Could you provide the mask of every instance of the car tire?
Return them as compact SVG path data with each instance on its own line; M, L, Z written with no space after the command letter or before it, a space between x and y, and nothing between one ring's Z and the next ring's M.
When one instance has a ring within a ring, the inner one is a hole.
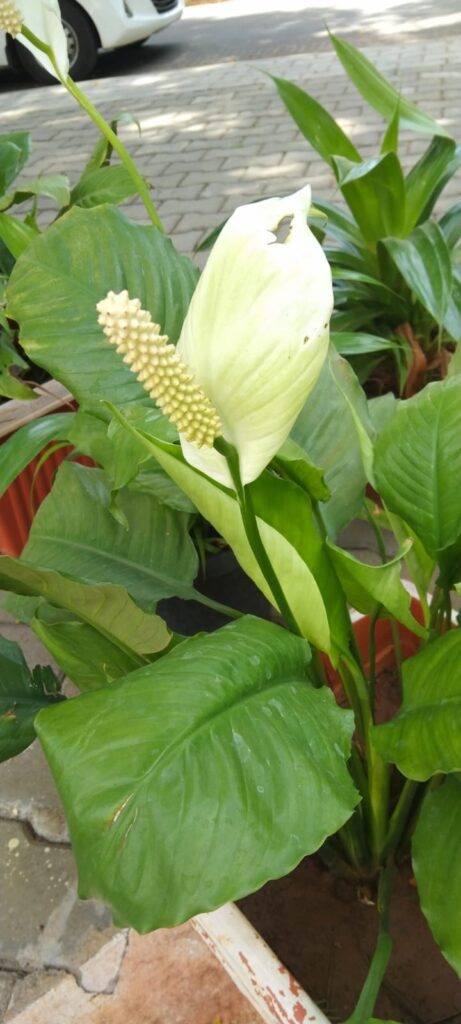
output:
M96 64L98 53L98 40L95 28L89 18L73 0L59 0L63 22L69 42L70 74L74 80L80 80L90 76ZM31 52L21 44L16 41L16 53L21 65L30 77L41 84L56 84L56 80L39 64Z

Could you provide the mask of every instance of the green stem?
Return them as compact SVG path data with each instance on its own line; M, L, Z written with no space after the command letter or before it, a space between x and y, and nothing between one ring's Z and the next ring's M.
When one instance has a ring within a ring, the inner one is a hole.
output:
M215 443L215 447L225 456L234 485L246 535L251 548L274 599L275 603L291 632L302 637L302 632L292 612L281 585L271 563L261 538L249 488L243 486L240 475L238 455L235 449L221 437Z
M60 81L77 102L85 111L118 154L135 184L137 191L145 206L146 210L153 225L163 231L164 229L154 204L150 196L149 186L138 170L134 162L122 142L102 116L70 77L63 78L56 61L52 48L45 44L23 24L22 34L42 52L48 56Z
M399 844L409 818L416 794L420 787L420 783L407 779L404 784L397 803L390 820L388 832L383 848L382 855L384 860L394 854Z
M384 564L387 560L387 554L381 528L370 511L366 502L365 501L364 506L366 517L374 533L380 557Z
M369 694L373 717L374 717L375 689L376 677L376 627L382 605L378 605L370 621L369 632Z
M380 878L378 890L378 910L380 917L377 943L368 974L355 1009L344 1024L367 1024L373 1014L375 1005L388 964L392 949L392 940L389 924L389 916L393 869L388 864L382 871Z
M452 621L452 607L450 591L447 588L444 592L445 621L447 631L451 630L453 624Z
M390 622L395 654L395 666L400 688L400 692L402 692L403 685L402 670L402 657L400 636L398 624L395 619L391 619Z
M203 605L212 609L222 614L228 618L235 619L241 618L245 613L219 602L203 594L199 590L194 590L193 597L192 599Z

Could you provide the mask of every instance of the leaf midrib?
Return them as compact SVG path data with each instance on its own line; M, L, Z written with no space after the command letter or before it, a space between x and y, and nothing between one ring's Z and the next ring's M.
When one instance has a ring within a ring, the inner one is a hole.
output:
M132 807L131 796L139 792L150 777L156 774L160 767L163 771L173 759L179 749L197 738L205 729L210 727L211 722L215 723L220 718L242 705L260 695L268 696L272 691L278 692L281 688L291 684L300 685L304 680L291 676L289 678L272 682L270 686L266 686L259 683L239 696L237 700L230 701L224 706L220 705L219 710L208 713L206 717L202 717L200 721L195 723L179 737L175 739L161 752L156 759L136 781L134 786L130 787L131 792L126 798L128 807ZM123 817L123 811L117 819L117 823L121 821Z
M93 554L102 555L110 561L136 569L139 575L143 576L147 580L153 579L163 581L176 589L181 581L164 573L149 571L143 566L119 555L115 555L107 550L90 546L81 542L70 540L60 537L41 533L37 533L32 539L32 543L36 540L51 543L55 546L84 551L88 554ZM193 588L192 584L186 585L181 589L181 593L192 593ZM92 580L102 585L113 582L112 581ZM75 581L80 582L80 578L75 577Z

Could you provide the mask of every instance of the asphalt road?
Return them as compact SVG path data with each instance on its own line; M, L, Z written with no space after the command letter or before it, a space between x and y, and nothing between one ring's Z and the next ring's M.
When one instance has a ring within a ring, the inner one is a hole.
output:
M101 55L94 77L105 77L203 65L224 62L265 58L306 52L313 53L330 48L326 25L354 43L363 46L401 41L404 37L412 41L461 33L461 9L459 0L222 0L221 3L208 3L187 8L181 21L156 35L141 47L133 47ZM16 79L9 71L0 71L0 92L31 85L27 78Z

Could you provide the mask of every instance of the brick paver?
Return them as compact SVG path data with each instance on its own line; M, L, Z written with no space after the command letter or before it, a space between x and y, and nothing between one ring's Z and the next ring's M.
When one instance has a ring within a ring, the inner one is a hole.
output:
M323 102L366 157L377 154L384 124L358 95L333 53L313 53L249 63L240 62L92 81L83 88L108 119L125 109L137 116L143 130L140 137L134 124L120 129L138 165L153 186L153 194L166 228L172 234L179 249L190 255L198 241L238 205L264 196L289 192L309 181L318 195L332 197L335 185L323 162L302 137L285 110L265 70L297 82ZM0 113L0 129L32 129L33 153L25 177L54 172L68 173L73 181L82 169L96 139L97 131L62 88L56 87L11 93L8 109ZM461 137L460 87L461 83L461 49L456 38L438 41L371 47L363 51L402 92L452 131L455 137ZM400 136L404 164L411 165L427 143L427 137L406 132ZM448 186L440 202L443 209L461 195L459 174ZM126 213L141 221L146 216L141 202L125 203Z

